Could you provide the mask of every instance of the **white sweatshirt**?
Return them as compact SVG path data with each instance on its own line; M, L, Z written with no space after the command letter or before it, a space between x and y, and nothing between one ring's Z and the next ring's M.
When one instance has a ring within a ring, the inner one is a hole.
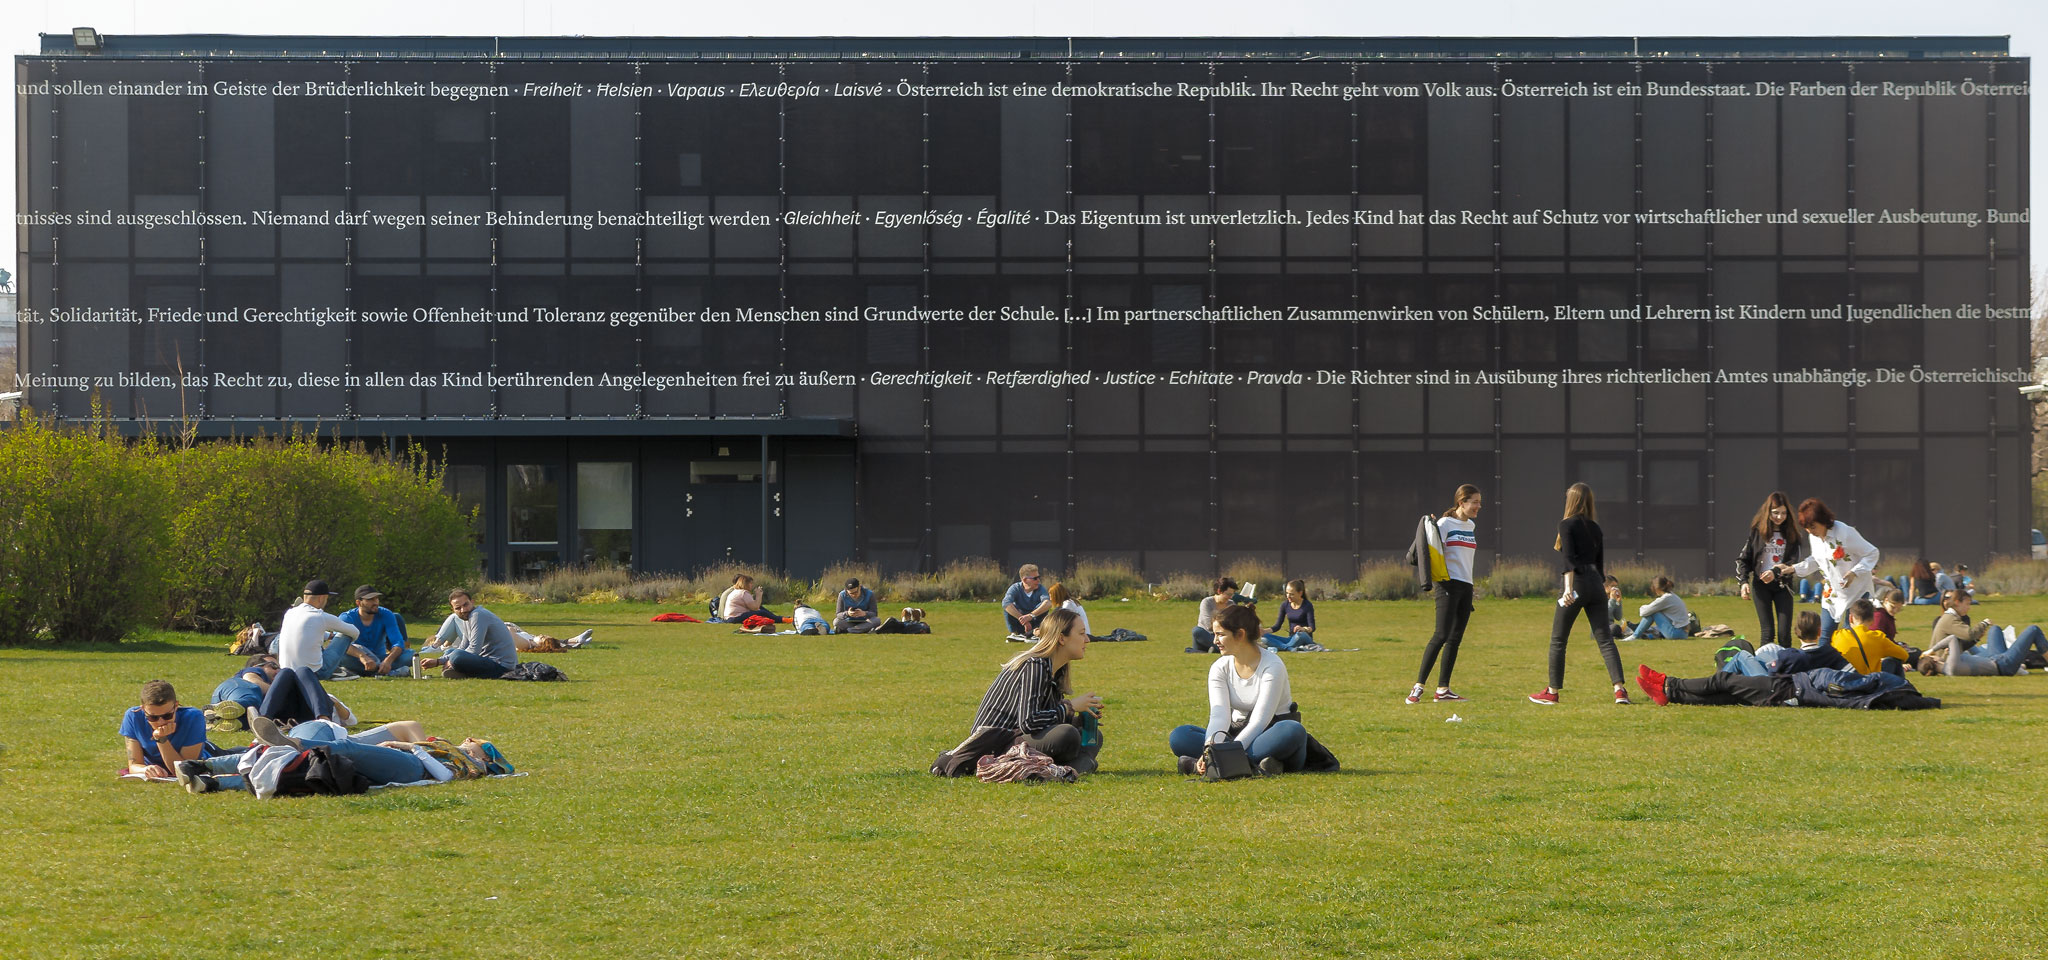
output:
M281 670L301 666L318 670L322 665L323 638L326 633L341 633L352 639L359 637L359 629L336 616L304 603L294 606L284 614L275 649Z
M1235 658L1229 655L1220 656L1213 664L1208 677L1210 713L1206 727L1206 742L1213 742L1236 721L1243 720L1245 724L1235 739L1247 745L1270 726L1273 717L1293 702L1287 670L1281 658L1271 649L1262 649L1260 659L1251 677L1239 677L1235 668Z

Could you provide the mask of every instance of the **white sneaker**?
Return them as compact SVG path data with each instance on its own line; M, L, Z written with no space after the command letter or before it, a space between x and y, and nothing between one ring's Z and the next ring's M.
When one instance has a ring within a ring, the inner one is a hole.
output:
M1032 639L1024 635L1015 633L1010 633L1005 638L1007 642L1022 643L1028 643L1033 642Z
M587 644L591 642L593 637L594 629L586 629L586 630L567 641L566 645L572 647L579 647Z

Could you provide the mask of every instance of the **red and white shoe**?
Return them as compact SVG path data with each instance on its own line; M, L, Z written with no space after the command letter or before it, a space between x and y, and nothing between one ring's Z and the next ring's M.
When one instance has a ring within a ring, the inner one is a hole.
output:
M1468 699L1448 689L1440 689L1433 695L1434 702L1446 702L1467 701Z
M1407 695L1404 702L1411 705L1419 703L1423 694L1423 685L1418 683L1413 686L1411 690Z
M1541 705L1556 705L1559 701L1558 693L1548 690L1528 695L1528 701Z
M1614 691L1614 701L1616 705L1631 705L1632 701L1628 697L1624 688L1616 688Z

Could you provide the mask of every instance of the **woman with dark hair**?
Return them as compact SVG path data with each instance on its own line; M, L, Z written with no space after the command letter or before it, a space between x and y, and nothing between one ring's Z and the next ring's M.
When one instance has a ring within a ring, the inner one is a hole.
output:
M1232 606L1215 620L1216 643L1223 654L1208 671L1209 714L1206 726L1183 725L1170 732L1169 743L1184 776L1203 773L1201 757L1208 744L1228 739L1243 744L1251 762L1268 775L1302 770L1307 762L1308 738L1293 700L1287 669L1275 652L1261 645L1259 617L1249 608Z
M1528 696L1531 703L1556 705L1564 678L1564 658L1569 633L1583 610L1612 681L1615 704L1629 705L1621 662L1608 619L1607 599L1601 587L1604 581L1604 538L1597 521L1594 493L1586 483L1578 482L1568 488L1563 518L1559 523L1554 547L1563 557L1563 589L1557 603L1549 654L1549 685L1542 691Z
M1796 601L1793 586L1776 572L1781 564L1797 562L1803 550L1804 541L1793 524L1793 510L1786 493L1774 491L1768 495L1750 524L1746 541L1735 562L1742 597L1754 603L1759 622L1759 644L1781 642L1791 636L1791 623Z
M1799 503L1795 516L1797 525L1808 534L1806 557L1794 563L1780 562L1776 569L1781 578L1789 576L1804 577L1819 571L1824 580L1821 600L1823 608L1823 637L1832 637L1837 625L1845 620L1849 604L1872 595L1875 588L1873 573L1879 561L1879 551L1851 526L1838 520L1825 503L1816 498L1810 498Z
M1184 652L1195 653L1207 653L1216 652L1215 637L1213 622L1220 613L1231 606L1237 593L1238 585L1231 577L1218 577L1212 584L1212 595L1203 599L1199 606L1197 622L1192 631L1192 644Z
M1483 505L1482 493L1475 485L1463 484L1455 490L1453 508L1435 521L1442 535L1444 562L1447 578L1434 584L1436 612L1435 630L1425 648L1416 681L1405 699L1410 704L1420 702L1431 667L1442 657L1434 700L1440 702L1466 700L1450 689L1450 680L1462 639L1473 610L1474 568L1477 541L1475 520Z
M1907 603L1914 605L1934 605L1942 602L1941 593L1937 590L1935 573L1930 564L1923 558L1916 557L1903 583L1907 590Z

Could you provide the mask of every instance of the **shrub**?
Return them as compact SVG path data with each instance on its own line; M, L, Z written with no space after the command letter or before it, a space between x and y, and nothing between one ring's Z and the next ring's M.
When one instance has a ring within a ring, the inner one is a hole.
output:
M641 603L666 603L680 601L689 593L691 585L689 579L663 574L637 579L615 590L623 601Z
M1503 559L1495 564L1484 584L1487 595L1507 599L1536 596L1554 596L1561 589L1562 581L1553 565L1530 559Z
M1012 576L993 560L984 558L968 558L949 562L935 577L941 583L947 600L982 601L999 601L1013 582Z
M1912 556L1896 556L1889 554L1882 554L1880 563L1874 572L1879 579L1900 577L1909 574L1912 564Z
M1163 600L1186 601L1198 601L1212 595L1213 578L1189 572L1182 571L1167 574L1163 580L1154 587L1152 596Z
M98 643L116 641L149 618L159 604L170 504L150 445L129 446L102 429L63 428L28 416L16 428L0 433L0 502L8 505L0 519L0 642L21 642L43 637L66 642Z
M1716 580L1682 580L1677 583L1677 592L1682 596L1740 596L1740 582L1733 578Z
M1365 562L1360 568L1356 593L1364 600L1393 600L1410 598L1418 595L1419 591L1415 581L1415 569L1399 561L1382 560Z
M1995 556L1975 579L1980 593L2013 594L2031 594L2048 593L2048 561L2036 560L2023 556Z
M913 604L949 599L946 585L934 575L902 574L889 581L886 593L900 602Z
M616 603L617 591L631 583L631 573L627 569L611 564L559 566L544 573L536 584L535 592L544 603L585 602L581 598L600 591L612 591Z
M1631 561L1609 564L1606 569L1607 574L1616 577L1624 596L1650 596L1650 584L1656 577L1665 575L1666 571L1660 565ZM1553 573L1552 590L1561 588L1561 578ZM1585 593L1582 585L1580 592Z
M272 620L297 597L305 580L320 576L345 595L354 583L371 582L386 594L386 604L405 613L436 609L445 602L445 591L474 575L469 519L441 487L440 474L416 447L396 457L372 456L355 444L320 444L313 435L296 435L202 444L173 452L164 461L176 509L164 620L176 627L223 630L258 619Z
M1350 598L1350 591L1346 590L1343 584L1334 578L1326 577L1305 577L1305 588L1306 596L1310 601L1341 600Z
M537 602L533 584L515 584L487 582L474 589L473 600L479 605L487 607L504 604L519 604Z
M1240 557L1225 565L1223 572L1242 586L1247 583L1257 583L1260 599L1278 598L1283 595L1286 578L1280 566L1273 561L1252 557Z
M858 578L863 586L874 591L879 603L888 596L888 585L883 580L877 568L870 564L860 564L842 560L825 568L821 573L819 579L808 593L809 604L826 613L836 610L837 596L844 588L845 582L850 578Z
M1085 561L1077 564L1075 571L1063 580L1069 590L1084 599L1113 598L1135 594L1143 590L1147 582L1142 574L1128 561Z

